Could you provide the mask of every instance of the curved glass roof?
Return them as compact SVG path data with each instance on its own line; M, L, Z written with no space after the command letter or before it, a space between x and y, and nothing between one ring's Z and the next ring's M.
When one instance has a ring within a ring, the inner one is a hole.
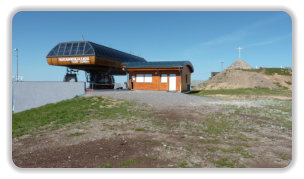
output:
M57 45L48 53L47 57L59 57L80 56L94 56L99 57L106 58L122 62L145 62L147 61L143 58L133 55L117 50L101 45L88 41L76 41L72 42L62 42Z

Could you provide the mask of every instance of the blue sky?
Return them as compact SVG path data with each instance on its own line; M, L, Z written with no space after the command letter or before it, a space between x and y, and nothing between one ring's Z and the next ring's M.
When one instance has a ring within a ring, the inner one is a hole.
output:
M279 11L216 11L146 12L95 12L91 11L73 12L37 12L19 12L12 19L12 49L19 48L19 75L23 76L25 81L62 81L66 71L66 67L49 66L46 61L46 56L53 47L60 42L81 40L83 33L84 39L143 57L149 61L180 60L188 60L192 62L195 71L192 75L192 80L207 80L212 72L221 70L220 60L224 62L225 68L238 59L238 52L237 47L243 47L241 58L253 67L281 67L292 66L292 20L287 13ZM16 76L16 55L12 50L12 75ZM85 81L85 74L81 71L78 76L79 80ZM119 77L116 82L124 82L127 77Z

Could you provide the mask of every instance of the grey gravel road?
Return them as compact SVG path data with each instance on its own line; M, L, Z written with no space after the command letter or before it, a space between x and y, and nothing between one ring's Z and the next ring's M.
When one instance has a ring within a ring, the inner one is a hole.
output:
M141 91L119 90L95 90L97 91L88 92L84 95L87 96L105 96L117 99L134 100L143 103L149 104L157 107L158 106L175 106L202 105L207 104L212 101L218 101L217 99L204 97L192 96L178 92L156 91Z
M248 105L252 106L250 101L244 100L223 100L209 97L193 96L186 94L178 92L156 91L140 91L120 90L97 90L93 91L87 92L84 96L105 96L117 99L132 100L139 101L137 102L149 104L156 107L161 107L168 106L166 107L177 106L188 106L211 105L217 105L221 104L228 105L236 105L240 106L244 105Z

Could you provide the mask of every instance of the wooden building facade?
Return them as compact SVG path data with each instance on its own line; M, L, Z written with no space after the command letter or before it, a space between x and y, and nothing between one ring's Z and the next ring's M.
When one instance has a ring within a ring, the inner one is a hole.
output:
M130 90L144 90L167 91L177 91L184 92L190 90L191 80L191 74L194 70L191 62L187 61L164 61L160 62L154 62L134 63L130 63L126 64L125 68L129 76L129 84L128 86Z

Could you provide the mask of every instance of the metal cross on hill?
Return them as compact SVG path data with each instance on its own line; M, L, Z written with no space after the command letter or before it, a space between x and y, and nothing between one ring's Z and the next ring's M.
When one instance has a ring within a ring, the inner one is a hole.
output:
M244 48L239 47L237 48L235 48L239 50L239 59L241 59L241 50Z

